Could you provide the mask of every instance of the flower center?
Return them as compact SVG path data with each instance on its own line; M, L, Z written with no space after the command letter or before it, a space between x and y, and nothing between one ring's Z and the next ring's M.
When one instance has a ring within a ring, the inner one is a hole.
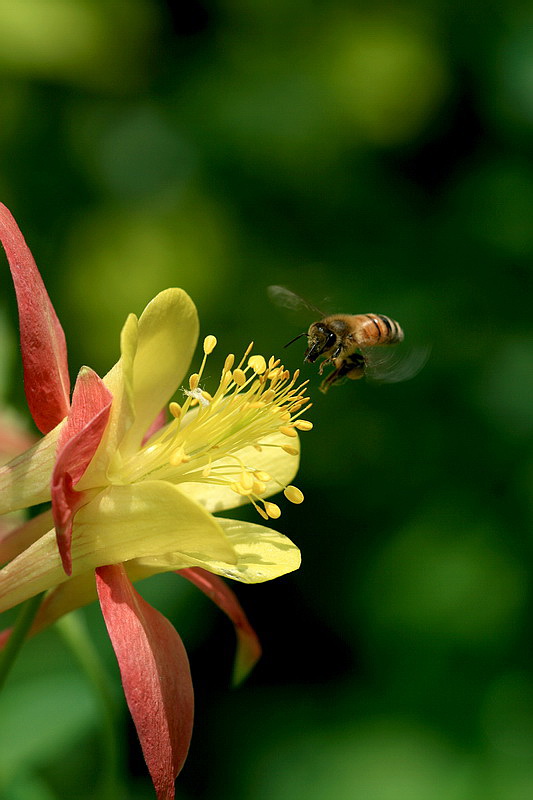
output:
M168 405L173 420L153 436L121 469L121 480L128 482L150 479L168 480L173 483L197 482L227 486L237 494L248 499L264 519L279 517L281 512L278 506L261 498L269 481L277 482L289 501L296 503L303 502L303 494L294 486L287 486L265 472L246 463L241 451L250 446L259 452L268 447L281 448L290 456L298 456L299 450L294 446L298 431L310 430L313 425L300 417L311 405L305 394L306 381L297 385L299 370L292 375L272 356L267 363L261 354L250 356L252 342L236 367L232 353L226 358L218 387L213 396L200 387L200 382L208 356L216 346L216 338L208 335L203 342L204 355L200 370L189 377L189 389L183 390L186 398L182 406L173 401Z

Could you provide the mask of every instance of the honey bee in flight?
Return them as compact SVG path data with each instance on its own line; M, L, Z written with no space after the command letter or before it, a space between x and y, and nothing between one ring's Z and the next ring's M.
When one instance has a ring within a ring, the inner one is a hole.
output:
M309 329L288 342L286 347L303 336L307 336L307 348L304 354L304 362L313 363L322 358L319 370L321 376L326 366L333 365L334 369L322 382L319 388L324 394L331 386L343 383L346 379L357 380L365 376L376 381L395 382L406 380L414 376L422 367L427 359L428 353L425 348L398 355L395 348L378 354L377 348L400 344L404 338L404 333L399 323L387 316L375 313L357 314L338 314L326 315L294 293L282 286L270 286L267 291L274 303L290 309L307 308L322 318L310 325Z

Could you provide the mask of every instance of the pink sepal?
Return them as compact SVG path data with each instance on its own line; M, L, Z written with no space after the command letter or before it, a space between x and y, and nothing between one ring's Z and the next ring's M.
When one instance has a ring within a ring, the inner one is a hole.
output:
M85 471L96 451L108 420L112 401L112 396L98 375L89 368L85 367L79 373L73 393L72 404L66 423L60 434L56 459L52 477L51 490L52 508L58 546L65 571L69 576L72 572L71 553L72 523L75 512L84 502L84 493L75 491L74 487Z
M169 621L141 598L129 580L122 564L97 568L96 573L96 585L106 626L117 657L126 699L135 724L145 759L159 800L173 800L175 795L174 782L186 758L192 733L193 715L193 690L187 654L179 636Z
M19 315L21 347L24 371L25 390L30 412L39 430L45 434L55 427L68 413L70 389L65 336L32 255L13 217L7 208L0 202L0 239L4 247L9 264L16 292Z
M235 594L221 578L201 568L194 567L182 569L176 572L191 582L204 592L229 618L234 624L237 637L237 650L233 673L233 685L238 684L243 681L261 656L261 646L259 640Z

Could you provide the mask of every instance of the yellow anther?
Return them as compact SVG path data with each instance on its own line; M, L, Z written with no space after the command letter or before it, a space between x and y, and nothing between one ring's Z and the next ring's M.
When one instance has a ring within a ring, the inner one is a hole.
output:
M296 430L292 427L287 426L283 426L279 428L279 431L283 434L289 437L293 438L297 437L297 433Z
M265 483L259 480L254 480L253 485L253 493L256 495L261 495L266 489L266 487Z
M270 502L265 502L264 505L265 510L269 518L276 519L281 516L281 510L277 504Z
M279 416L281 421L288 421L291 419L291 415L288 411L284 411L279 414Z
M295 456L299 454L299 450L289 445L282 445L282 449L287 453L290 455L294 455Z
M260 515L263 519L268 520L269 518L267 513L260 507L256 504L254 504L256 510Z
M246 376L243 370L238 368L233 371L233 381L239 386L243 386L246 381Z
M303 502L304 496L300 489L292 485L290 485L285 488L284 493L285 497L291 502L295 504L299 504Z
M247 490L251 490L254 484L254 476L252 473L243 471L240 477L240 484L243 488Z
M249 358L248 364L253 371L258 375L262 375L267 369L266 362L262 355L254 355Z
M298 420L294 422L294 427L300 430L304 431L308 431L312 429L313 427L313 423L307 420Z
M173 401L169 404L169 409L170 413L173 417L177 419L181 416L182 410L181 406L177 403L177 402Z
M222 378L221 380L220 389L223 394L224 394L232 380L232 374L229 370L224 373Z
M207 355L211 354L216 346L217 340L214 335L209 335L204 338L203 346L204 354Z
M185 454L183 447L179 447L175 452L170 455L169 459L169 463L173 466L178 466L182 464L190 461L190 457Z
M204 390L201 390L201 394L204 399L209 402L211 402L213 399L212 395L208 392Z
M263 482L267 482L271 480L271 476L266 472L259 470L254 473L257 480Z
M264 403L270 402L274 397L276 393L271 389L267 389L262 395L262 399Z
M230 485L230 488L236 493L242 496L246 496L249 494L249 490L246 490L240 483L236 482Z
M198 373L193 373L189 378L189 387L192 391L198 387L200 377Z
M232 368L235 360L235 358L234 354L230 354L226 357L223 369L223 374L224 374Z

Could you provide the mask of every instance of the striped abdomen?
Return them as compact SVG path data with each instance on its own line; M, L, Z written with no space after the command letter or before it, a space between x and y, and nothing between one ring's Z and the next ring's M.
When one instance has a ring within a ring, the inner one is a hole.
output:
M358 346L365 347L380 345L390 345L400 343L404 338L404 334L402 329L396 321L387 316L373 313L353 316L354 326L354 337L357 341Z

